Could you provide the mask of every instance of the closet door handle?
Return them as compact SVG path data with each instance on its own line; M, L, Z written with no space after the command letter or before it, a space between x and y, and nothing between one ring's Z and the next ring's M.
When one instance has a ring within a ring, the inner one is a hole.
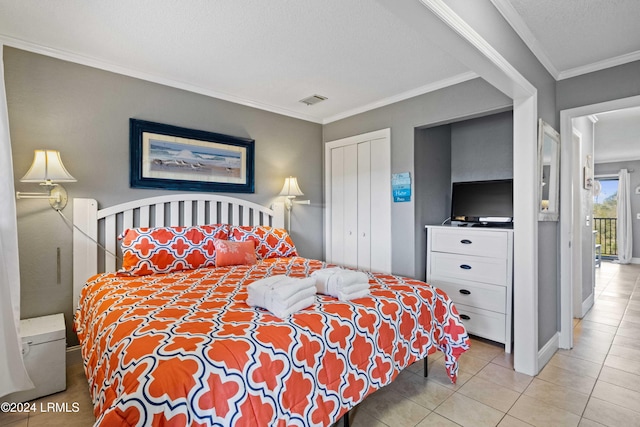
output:
M459 268L463 269L468 270L472 269L472 267L468 265L464 264L463 264L459 266L461 267Z
M460 288L459 293L466 295L470 295L471 293L472 292L466 289L461 289Z
M460 241L460 243L465 244L472 244L472 241L467 239L464 239Z
M470 316L463 314L460 315L461 319L466 320L470 320Z

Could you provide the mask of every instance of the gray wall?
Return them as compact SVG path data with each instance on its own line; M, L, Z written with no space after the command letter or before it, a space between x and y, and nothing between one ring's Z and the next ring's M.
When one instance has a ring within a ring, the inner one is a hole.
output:
M415 129L427 126L440 124L508 108L513 104L510 99L481 79L476 79L429 93L327 124L323 128L323 140L327 142L384 128L391 128L391 173L410 172L415 182L414 149ZM397 274L413 277L422 277L425 267L415 261L424 255L415 253L416 239L423 238L416 236L415 227L415 197L410 203L392 203L392 271Z
M452 153L451 182L481 180L504 179L513 179L513 115L512 111L500 113L474 119L457 122L451 125L451 147Z
M415 136L414 156L415 160L414 168L415 220L415 247L416 279L426 280L426 236L425 225L442 223L449 215L450 205L451 171L451 125L446 125L423 129L416 129Z
M556 85L557 108L558 112L563 110L634 96L640 95L640 60L630 63L583 75L558 81Z
M291 118L168 87L11 48L4 48L5 75L16 187L18 191L39 191L38 185L19 182L31 164L34 148L59 148L65 165L78 182L65 185L71 197L94 197L101 206L167 193L162 190L129 189L129 117L255 139L256 150L255 194L235 196L266 205L275 200L287 175L295 175L311 206L299 205L293 209L292 236L302 256L321 259L323 255L322 130L321 125ZM69 346L78 342L72 330L72 300L71 230L44 200L19 200L17 204L21 281L21 316L25 318L61 312L65 315ZM56 250L59 246L61 251L62 279L60 284L56 283ZM69 204L63 213L69 217L73 214Z
M445 0L446 4L467 23L514 67L521 74L538 90L538 116L558 130L559 116L556 109L556 83L554 79L546 70L490 1Z
M595 175L602 174L600 175L617 174L621 169L625 168L630 171L631 202L633 241L633 247L632 254L633 258L640 258L640 220L636 219L636 215L640 212L640 195L635 194L635 190L640 184L640 160L633 160L633 161L602 163L595 165Z

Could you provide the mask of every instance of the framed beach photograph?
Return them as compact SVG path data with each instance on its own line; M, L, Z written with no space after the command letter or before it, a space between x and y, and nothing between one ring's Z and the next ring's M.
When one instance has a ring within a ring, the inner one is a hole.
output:
M130 185L134 188L156 188L192 191L254 193L254 140L210 132L139 120L131 118L130 123Z

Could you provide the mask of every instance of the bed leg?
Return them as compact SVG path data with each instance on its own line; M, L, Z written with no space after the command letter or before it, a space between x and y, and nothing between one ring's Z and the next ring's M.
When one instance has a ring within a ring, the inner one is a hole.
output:
M424 374L423 374L426 379L428 376L428 357L425 357L424 360Z
M349 427L349 415L350 411L349 411L345 413L342 418L343 420L343 427Z

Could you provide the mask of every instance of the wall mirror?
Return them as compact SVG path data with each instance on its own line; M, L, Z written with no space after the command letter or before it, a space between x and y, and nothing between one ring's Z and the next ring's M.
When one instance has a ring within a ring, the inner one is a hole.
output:
M559 171L560 139L560 134L540 118L538 129L538 152L539 190L538 217L539 221L558 221L559 217Z

